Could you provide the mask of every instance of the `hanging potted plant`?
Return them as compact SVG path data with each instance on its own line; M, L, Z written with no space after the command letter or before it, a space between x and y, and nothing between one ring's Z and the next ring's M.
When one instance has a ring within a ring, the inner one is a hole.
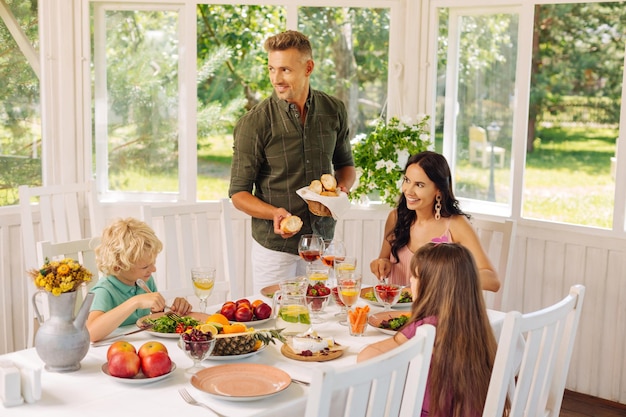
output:
M368 201L368 195L375 194L380 196L381 201L391 206L395 206L399 195L403 172L409 156L427 150L431 144L430 133L429 116L423 116L414 121L409 118L392 117L388 122L381 120L377 123L375 130L369 134L357 135L353 140L352 150L357 174L357 185L350 193L350 199L354 201Z

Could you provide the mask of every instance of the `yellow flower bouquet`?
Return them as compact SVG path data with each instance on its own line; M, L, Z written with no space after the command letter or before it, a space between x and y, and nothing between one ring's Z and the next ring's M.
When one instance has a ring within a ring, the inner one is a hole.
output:
M28 272L34 280L35 286L40 289L47 291L57 296L63 293L76 291L79 286L83 283L91 281L92 277L92 273L76 261L70 258L65 258L58 261L49 261L47 257L44 265L38 270L34 269Z

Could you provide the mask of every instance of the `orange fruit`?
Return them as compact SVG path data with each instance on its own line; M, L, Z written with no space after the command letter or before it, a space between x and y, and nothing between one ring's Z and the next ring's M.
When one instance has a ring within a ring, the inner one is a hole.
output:
M230 324L230 323L227 317L220 313L216 313L211 315L205 320L205 323L217 323L221 324L225 326Z
M247 328L244 324L236 323L235 324L229 325L225 325L223 329L224 333L225 334L229 334L246 332Z
M258 300L253 301L251 305L253 310L255 307L256 309L256 307L264 302L265 301L261 300L257 299Z

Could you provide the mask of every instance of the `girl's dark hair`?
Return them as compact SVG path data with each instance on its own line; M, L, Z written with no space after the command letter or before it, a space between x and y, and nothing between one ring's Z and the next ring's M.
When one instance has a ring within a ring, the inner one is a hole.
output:
M450 168L444 156L435 152L429 151L423 151L410 157L407 162L404 172L405 174L408 167L414 164L418 164L424 171L430 180L434 182L441 194L441 217L449 217L453 215L463 215L470 219L469 215L461 211L458 200L454 197ZM417 214L414 210L408 210L406 202L406 197L401 193L397 208L397 220L394 228L386 237L391 246L391 252L397 261L398 258L398 251L409 243L410 237L410 227L415 222Z

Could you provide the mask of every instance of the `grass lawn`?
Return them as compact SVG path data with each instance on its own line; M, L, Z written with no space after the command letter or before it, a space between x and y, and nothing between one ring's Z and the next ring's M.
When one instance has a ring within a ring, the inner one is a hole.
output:
M617 129L578 127L556 128L539 128L534 152L527 155L524 183L522 215L526 218L540 219L605 228L611 228L614 203L614 191L615 183L610 173L610 158L615 155L615 143L618 133ZM217 200L227 196L232 155L232 136L224 135L215 137L199 139L198 151L197 200ZM456 196L481 199L486 199L489 185L489 170L460 159L457 165L455 188ZM166 172L156 175L146 175L134 170L125 170L123 176L111 178L111 182L119 190L172 191L178 190L178 180L174 173ZM506 204L510 204L510 165L503 169L495 168L495 191L496 201Z

